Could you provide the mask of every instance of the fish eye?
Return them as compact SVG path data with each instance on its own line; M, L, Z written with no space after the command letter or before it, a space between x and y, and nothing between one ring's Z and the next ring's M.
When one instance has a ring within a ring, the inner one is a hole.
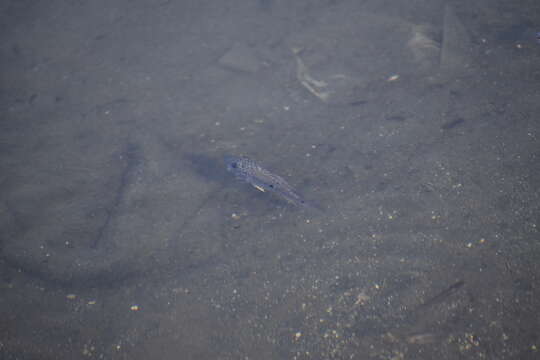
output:
M230 166L231 167L235 169L238 167L237 164L238 163L231 163Z

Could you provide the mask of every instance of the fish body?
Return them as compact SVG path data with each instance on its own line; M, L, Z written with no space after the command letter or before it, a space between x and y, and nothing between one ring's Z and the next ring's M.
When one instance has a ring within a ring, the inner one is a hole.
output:
M298 193L295 189L291 186L281 177L271 172L263 167L253 160L246 157L241 157L227 156L225 159L226 166L228 171L234 174L237 179L247 182L262 192L272 192L277 194L286 200L297 206L306 206L311 207Z

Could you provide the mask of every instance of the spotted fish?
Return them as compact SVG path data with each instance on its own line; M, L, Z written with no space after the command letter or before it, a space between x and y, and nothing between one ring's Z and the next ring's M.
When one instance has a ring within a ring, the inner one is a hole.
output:
M234 174L236 178L246 182L263 192L272 192L277 194L289 202L297 206L308 207L313 207L313 205L302 198L295 189L291 186L281 177L264 168L256 162L246 157L240 157L228 156L224 158L228 171Z

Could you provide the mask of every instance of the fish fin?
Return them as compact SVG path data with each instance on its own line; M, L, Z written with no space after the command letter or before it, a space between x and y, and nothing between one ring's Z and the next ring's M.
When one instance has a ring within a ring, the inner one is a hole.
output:
M257 185L253 185L254 187L262 192L265 192L265 189Z

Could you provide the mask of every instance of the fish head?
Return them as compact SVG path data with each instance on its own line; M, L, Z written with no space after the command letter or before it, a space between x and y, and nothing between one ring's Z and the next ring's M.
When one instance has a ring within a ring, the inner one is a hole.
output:
M240 158L233 156L225 156L224 159L225 164L228 171L232 171L233 172L237 170L238 168L238 162L240 159Z

